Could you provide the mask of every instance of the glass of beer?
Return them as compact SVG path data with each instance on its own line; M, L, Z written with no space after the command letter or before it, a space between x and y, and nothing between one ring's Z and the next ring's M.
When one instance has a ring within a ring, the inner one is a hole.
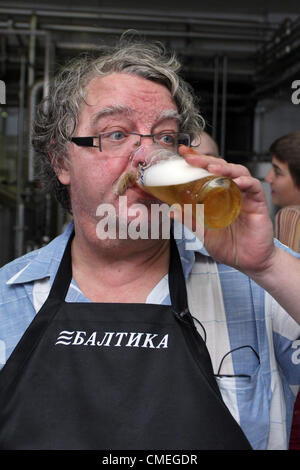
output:
M137 183L140 188L162 201L170 205L179 203L184 211L184 204L191 204L193 217L196 219L196 208L197 204L204 204L204 225L208 228L219 229L228 226L238 217L241 207L242 200L240 191L238 187L230 178L211 174L207 170L189 165L184 158L165 149L156 149L156 150L145 153L145 162L140 166L137 179Z

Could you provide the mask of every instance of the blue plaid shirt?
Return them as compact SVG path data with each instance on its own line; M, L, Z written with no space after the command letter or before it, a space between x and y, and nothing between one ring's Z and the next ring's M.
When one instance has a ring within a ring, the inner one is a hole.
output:
M217 380L225 402L255 449L287 448L290 430L294 401L300 382L300 326L271 298L267 301L268 294L243 274L227 266L215 263L222 291L224 307L224 318L214 318L212 313L210 318L202 320L204 327L211 328L211 323L215 323L218 328L223 324L222 334L231 351L241 346L249 345L257 352L258 357L247 347L229 355L233 377L218 377ZM47 297L68 240L74 227L71 222L64 232L43 248L29 253L9 263L0 270L0 367L2 367ZM193 249L186 249L186 240L183 236L177 243L185 277L187 283L192 273L199 253L208 258L207 252L197 241ZM147 303L170 304L168 285L168 276L165 276L147 297ZM65 301L70 302L90 302L80 290L76 282L72 280ZM209 351L213 356L213 348L222 343L223 339L217 336L218 345L211 345ZM205 273L196 274L199 278L207 277ZM250 374L248 378L239 376L246 373ZM290 250L276 241L284 250ZM229 352L227 346L224 350L224 355Z

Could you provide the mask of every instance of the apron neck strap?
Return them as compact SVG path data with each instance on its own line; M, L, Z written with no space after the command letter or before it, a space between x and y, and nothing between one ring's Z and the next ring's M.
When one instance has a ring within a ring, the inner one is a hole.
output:
M171 303L176 313L180 314L188 311L188 306L186 284L182 267L182 265L178 249L173 233L173 227L171 227L170 240L170 252L169 275L169 287Z
M179 314L187 310L187 294L185 280L181 262L176 242L173 234L173 230L171 227L170 242L170 247L169 280L169 287L171 303L175 311ZM68 241L50 292L49 297L54 297L61 300L64 300L67 294L72 278L71 246L74 235L74 230Z
M65 248L63 256L60 263L53 283L49 295L49 297L55 298L60 300L64 300L67 294L72 278L72 273L71 250L71 245L75 234L74 230L73 230Z

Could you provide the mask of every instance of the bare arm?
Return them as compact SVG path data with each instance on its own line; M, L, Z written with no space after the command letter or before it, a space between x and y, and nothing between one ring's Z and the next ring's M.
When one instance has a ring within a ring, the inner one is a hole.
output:
M300 325L300 260L294 256L278 247L275 248L269 267L260 272L246 273L258 284L271 294L270 295L296 320Z

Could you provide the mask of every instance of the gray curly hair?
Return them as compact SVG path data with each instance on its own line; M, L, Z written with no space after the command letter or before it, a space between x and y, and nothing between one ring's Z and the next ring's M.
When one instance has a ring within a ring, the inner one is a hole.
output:
M168 53L163 45L159 43L153 44L146 42L128 40L122 37L116 46L107 48L97 57L86 54L80 56L72 60L63 67L53 82L50 88L49 96L42 101L38 107L34 126L32 143L38 158L39 176L42 186L46 191L53 191L63 208L72 213L68 187L59 182L56 173L61 167L61 161L68 161L67 154L68 146L76 128L81 105L85 102L85 92L88 84L93 78L119 72L136 75L161 84L167 87L175 101L180 115L180 131L190 133L194 137L198 136L204 127L204 121L198 110L195 97L191 88L178 74L181 66L174 53Z

